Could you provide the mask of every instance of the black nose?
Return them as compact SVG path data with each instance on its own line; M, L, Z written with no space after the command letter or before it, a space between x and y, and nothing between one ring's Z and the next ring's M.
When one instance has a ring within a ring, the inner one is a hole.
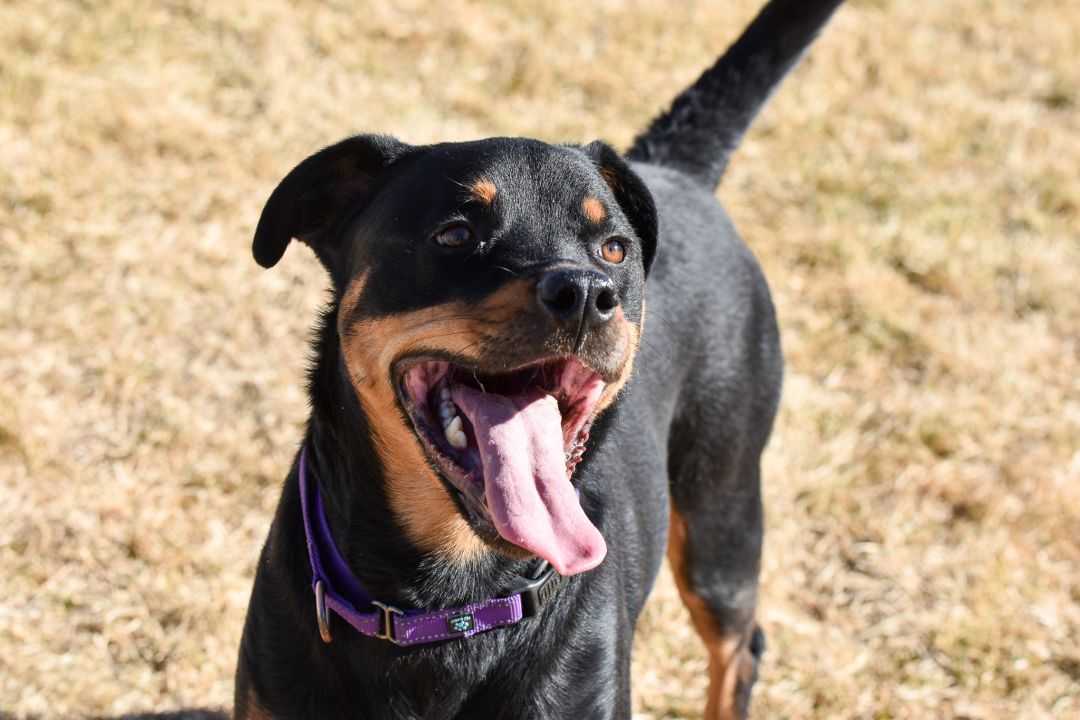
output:
M613 282L604 274L593 269L561 268L546 272L539 280L537 286L537 296L541 305L560 326L576 332L579 340L590 330L600 327L612 318L619 303Z

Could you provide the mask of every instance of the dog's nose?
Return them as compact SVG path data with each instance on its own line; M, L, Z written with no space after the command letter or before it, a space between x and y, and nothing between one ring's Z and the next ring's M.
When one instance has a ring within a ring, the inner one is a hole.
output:
M537 295L541 305L558 324L569 329L577 330L580 338L583 333L601 326L611 319L619 303L614 284L608 276L596 270L579 268L559 268L547 272L538 280Z

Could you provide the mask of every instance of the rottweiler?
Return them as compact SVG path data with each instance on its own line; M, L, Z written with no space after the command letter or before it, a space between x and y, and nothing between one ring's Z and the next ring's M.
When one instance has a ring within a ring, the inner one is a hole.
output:
M605 143L555 145L521 137L414 146L385 135L356 135L313 154L288 173L269 197L254 233L253 256L262 267L275 266L294 237L310 247L328 272L333 294L315 330L308 386L312 411L258 564L239 655L234 711L238 718L627 718L631 716L630 655L636 623L665 553L709 658L708 718L745 718L765 640L754 616L763 528L759 465L781 394L782 360L774 309L763 273L714 195L729 158L757 112L842 1L772 0L731 47L621 154Z

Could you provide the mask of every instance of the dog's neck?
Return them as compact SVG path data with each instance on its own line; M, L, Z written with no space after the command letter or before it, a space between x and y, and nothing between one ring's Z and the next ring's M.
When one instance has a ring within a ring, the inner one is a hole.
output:
M420 609L462 604L501 594L529 569L529 561L512 561L487 551L468 564L456 564L437 554L425 553L412 544L390 506L386 479L371 437L370 426L345 367L336 330L335 308L327 310L317 333L315 354L318 361L308 372L312 411L306 440L308 469L318 483L332 537L353 573L374 597L403 607Z

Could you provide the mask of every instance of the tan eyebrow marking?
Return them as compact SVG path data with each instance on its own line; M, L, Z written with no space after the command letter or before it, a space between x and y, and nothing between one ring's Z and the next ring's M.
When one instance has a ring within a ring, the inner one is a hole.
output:
M605 208L601 201L594 197L587 195L582 202L582 209L587 218L594 224L600 225L607 217L607 213Z
M471 187L472 195L484 205L489 206L493 203L498 192L496 185L490 180L483 178L479 178L473 182Z

